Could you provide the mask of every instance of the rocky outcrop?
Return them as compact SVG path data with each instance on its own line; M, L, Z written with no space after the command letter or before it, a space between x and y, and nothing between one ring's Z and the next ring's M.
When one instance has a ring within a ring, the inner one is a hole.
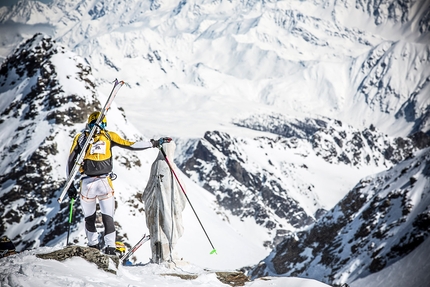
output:
M412 156L414 152L429 145L430 137L424 133L417 133L409 137L389 137L379 131L372 125L364 130L360 130L336 120L325 118L290 119L278 114L256 115L243 120L236 120L235 125L259 131L268 132L279 137L262 137L250 139L239 138L220 131L207 131L205 136L187 149L186 156L179 165L185 173L215 195L219 206L242 218L252 217L259 224L277 233L285 228L287 224L295 228L307 226L313 223L325 213L324 207L319 206L319 200L313 191L315 187L311 162L307 158L320 158L327 163L327 169L340 165L357 168L376 167L383 169L388 168ZM282 160L268 156L272 152L277 155L286 155ZM303 197L313 203L312 207L304 206ZM300 155L301 159L292 159L291 153ZM267 165L263 165L264 161L267 156ZM325 189L330 190L329 186L324 186Z
M80 257L92 263L96 264L98 268L116 275L120 260L117 256L111 256L100 253L100 251L94 248L78 246L68 246L63 249L55 251L50 253L42 254L36 254L37 257L43 259L50 259L59 261L63 261L70 258L75 257Z
M57 236L67 232L67 203L61 204L60 209L65 210L54 216L47 216L45 207L51 204L55 194L63 185L65 169L59 170L58 164L53 164L65 149L58 139L64 139L77 132L73 125L85 122L87 115L95 108L100 108L100 103L96 99L96 93L90 67L81 59L50 38L38 33L20 45L2 64L0 71L0 86L4 106L0 108L0 125L5 133L1 144L0 155L2 163L0 174L1 203L0 208L1 217L0 233L4 234L10 225L20 223L23 219L32 221L32 230L24 230L12 239L20 244L20 249L32 248L38 240L44 245ZM68 59L61 63L75 71L67 75L61 74L68 70L57 71L56 60L58 56ZM82 94L66 93L63 85L81 86ZM34 238L31 234L39 228L45 229L43 238ZM78 222L84 218L82 212L75 212L74 222ZM10 130L10 126L16 126L16 130ZM19 199L23 200L21 204L16 204Z
M290 119L278 114L270 115L256 115L242 120L238 120L234 123L239 126L259 131L269 132L296 141L294 142L306 141L311 143L313 151L327 162L336 164L341 163L349 165L350 164L358 167L370 165L381 166L389 166L407 158L416 150L429 146L430 136L422 132L418 132L408 137L389 137L378 130L372 125L365 129L361 130L345 124L341 121L323 117L316 119L309 118L299 119Z
M219 205L233 214L242 218L252 217L259 224L271 230L282 227L287 222L296 228L308 225L314 222L313 216L307 213L295 199L291 197L282 185L282 179L263 168L253 168L248 155L244 151L239 139L234 138L225 133L214 131L207 132L202 140L198 142L191 157L180 165L182 170L197 181L202 183L204 188L215 194ZM280 219L285 219L283 223Z

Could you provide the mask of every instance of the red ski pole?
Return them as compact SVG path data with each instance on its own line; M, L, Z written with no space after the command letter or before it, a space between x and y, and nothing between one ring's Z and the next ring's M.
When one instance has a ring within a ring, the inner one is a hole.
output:
M165 159L172 173L176 179L181 189L184 194L194 213L208 240L213 250L209 253L212 254L217 254L216 250L211 241L208 235L199 218L196 212L187 195L181 183L167 157L167 156L162 147L162 145L160 145L159 148Z

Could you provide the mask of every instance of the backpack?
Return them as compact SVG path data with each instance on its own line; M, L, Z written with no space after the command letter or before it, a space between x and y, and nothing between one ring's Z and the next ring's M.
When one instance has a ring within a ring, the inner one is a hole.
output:
M85 153L83 164L82 172L89 176L97 176L105 174L111 173L113 168L112 157L112 151L111 138L108 131L103 130L95 135L89 145ZM86 133L82 133L77 140L81 150L85 142L87 136Z

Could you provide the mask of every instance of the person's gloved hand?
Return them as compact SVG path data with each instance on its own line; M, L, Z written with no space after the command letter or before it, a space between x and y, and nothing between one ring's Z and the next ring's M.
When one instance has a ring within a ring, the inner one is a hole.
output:
M153 147L157 147L157 148L161 146L161 145L165 143L168 143L173 139L169 137L162 137L157 140L152 139L150 140L153 145Z
M74 185L73 183L69 188L68 191L68 195L70 199L76 199L78 192L75 186Z

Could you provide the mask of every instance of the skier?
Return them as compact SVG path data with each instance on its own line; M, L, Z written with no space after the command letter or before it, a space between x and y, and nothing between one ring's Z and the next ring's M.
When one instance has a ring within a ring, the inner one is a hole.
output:
M111 255L115 255L115 249L116 233L114 223L114 212L115 206L114 189L111 181L117 177L112 172L113 165L112 152L112 147L117 146L132 150L144 150L153 147L157 147L164 142L164 137L158 140L142 141L134 142L123 139L116 132L106 131L107 121L105 116L97 128L97 129L91 142L86 151L83 163L80 169L81 176L80 187L80 194L81 204L85 218L85 229L89 247L100 249L98 235L95 225L96 217L96 205L98 200L101 212L104 229L105 254ZM87 129L82 133L78 133L74 138L68 161L68 169L67 174L72 169L75 161L83 146L90 131L95 124L101 112L93 112L88 118ZM76 198L78 192L73 183L68 191L69 198Z
M183 235L182 212L185 208L186 198L174 177L164 156L160 150L157 159L152 163L150 178L142 196L145 205L146 223L151 236L151 240L152 262L159 264L165 262L172 262L176 259L173 250L177 241ZM160 146L165 152L169 161L176 172L177 167L173 162L173 157L176 145L173 141L165 142Z

